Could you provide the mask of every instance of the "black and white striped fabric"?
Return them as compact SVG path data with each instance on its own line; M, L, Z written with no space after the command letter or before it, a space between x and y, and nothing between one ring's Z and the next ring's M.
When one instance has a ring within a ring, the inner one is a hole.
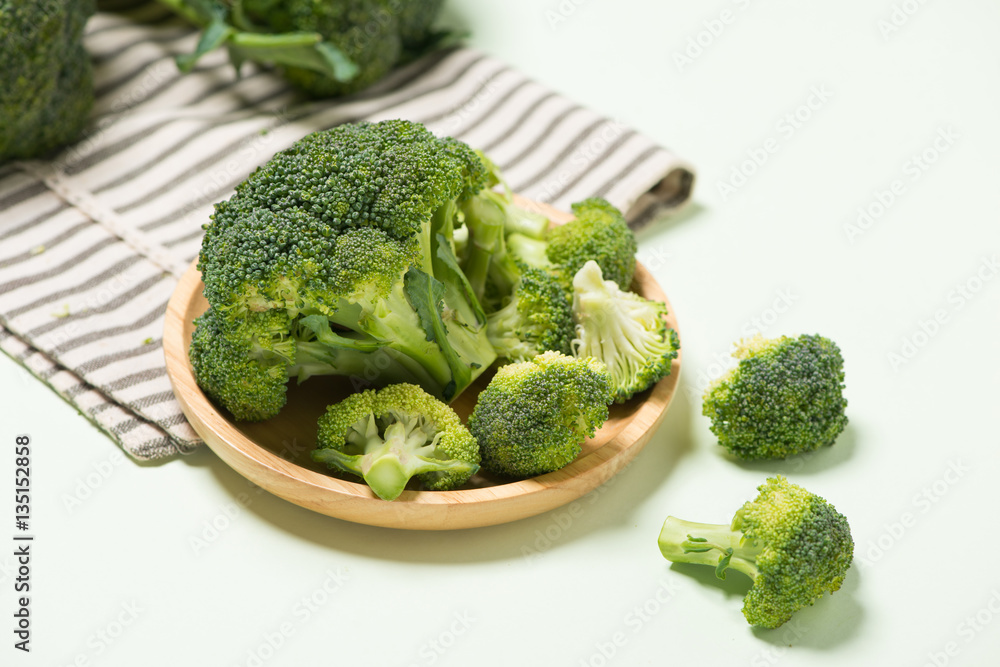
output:
M198 254L202 230L215 202L225 198L254 168L307 133L349 121L405 118L423 122L436 133L455 136L487 152L501 168L515 191L562 208L588 196L602 196L629 213L636 225L663 209L680 205L689 195L694 173L685 163L641 134L581 107L484 54L465 48L438 53L412 64L362 94L335 102L304 101L277 76L248 66L238 79L221 52L206 56L193 74L179 74L172 56L194 49L195 32L155 3L125 15L98 14L89 23L86 44L94 59L98 97L89 135L51 161L7 164L0 168L0 347L79 409L138 459L154 459L194 450L201 442L182 414L166 376L161 341L165 307L180 275Z

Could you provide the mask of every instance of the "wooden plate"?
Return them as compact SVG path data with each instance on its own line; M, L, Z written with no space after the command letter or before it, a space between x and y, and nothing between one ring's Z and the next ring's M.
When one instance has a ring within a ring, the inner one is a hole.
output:
M478 473L463 489L452 491L404 491L395 502L378 499L366 485L330 477L325 467L312 461L309 454L315 446L316 422L328 404L336 402L351 390L348 381L332 376L311 378L300 386L290 382L287 405L278 416L263 422L238 422L208 399L195 382L187 354L195 319L208 308L199 272L193 263L181 279L168 305L163 341L167 371L181 406L193 427L216 454L241 475L262 488L297 505L334 517L368 525L423 530L444 530L494 525L528 517L562 506L584 495L614 476L642 449L660 423L679 384L680 356L674 360L671 373L651 389L622 404L613 404L608 422L584 446L579 458L559 471L520 481L509 482ZM646 297L667 302L665 294L645 267L638 264L632 289ZM465 420L487 379L482 377L456 400L453 406ZM554 222L566 222L568 214L537 204ZM676 318L669 303L668 326L678 330Z

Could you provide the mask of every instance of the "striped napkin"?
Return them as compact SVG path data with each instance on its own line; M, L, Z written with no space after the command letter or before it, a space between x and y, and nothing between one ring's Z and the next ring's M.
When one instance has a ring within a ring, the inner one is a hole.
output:
M593 195L608 198L638 226L688 199L694 172L673 154L626 126L581 107L479 51L463 48L437 53L403 68L364 93L338 101L305 101L274 74L247 65L238 79L222 52L207 55L192 74L180 75L172 56L194 50L196 31L155 3L124 14L98 14L89 22L86 46L94 58L97 99L88 135L50 161L10 163L0 167L0 348L76 407L137 459L149 460L192 451L201 442L183 415L166 376L161 340L166 305L179 277L198 254L203 226L217 201L225 199L254 168L307 133L349 121L405 118L422 122L437 134L454 136L488 153L506 174L514 191L565 209L570 203Z

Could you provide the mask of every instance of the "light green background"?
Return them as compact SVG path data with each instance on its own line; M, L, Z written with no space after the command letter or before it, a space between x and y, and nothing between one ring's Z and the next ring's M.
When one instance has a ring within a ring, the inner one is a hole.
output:
M700 179L690 208L640 234L640 256L666 289L680 319L684 353L682 388L664 424L634 464L607 486L560 510L504 526L442 534L394 531L349 524L314 514L255 490L206 450L159 465L136 465L67 405L6 357L0 358L0 479L13 480L13 435L27 432L33 437L33 653L25 657L12 649L12 549L0 547L0 665L255 665L326 665L839 665L993 665L1000 651L1000 580L995 512L1000 461L996 409L1000 371L1000 299L997 162L1000 151L1000 6L986 0L805 3L773 0L696 3L593 0L449 1L448 19L472 30L471 42L579 101L647 133L696 165ZM708 571L670 566L657 552L656 537L665 515L724 523L770 472L781 472L827 498L851 519L858 557L842 589L776 631L753 631L739 613L744 583L736 572L722 584ZM784 463L743 465L723 456L701 415L698 393L734 340L755 328L768 335L823 332L841 344L846 361L850 425L833 449ZM866 228L857 225L857 210L894 199ZM84 502L68 508L66 498L90 490ZM11 484L8 489L0 515L12 514ZM0 542L10 544L11 526L0 530ZM926 152L926 170L912 162Z

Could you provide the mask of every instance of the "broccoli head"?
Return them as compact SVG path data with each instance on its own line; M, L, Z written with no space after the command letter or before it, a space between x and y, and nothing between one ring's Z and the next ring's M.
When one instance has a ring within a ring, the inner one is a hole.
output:
M711 419L711 429L719 439L719 444L742 459L782 458L832 445L847 423L845 411L843 359L840 350L833 341L818 335L766 339L759 335L738 343L733 356L740 361L738 365L709 385L704 394L703 414Z
M600 268L605 279L613 281L623 290L629 290L635 270L637 245L634 235L620 211L604 199L590 198L573 204L571 208L575 218L564 224L552 227L547 236L547 260L560 267L566 279L570 281L587 262L594 261Z
M478 196L486 171L475 152L450 138L437 138L419 124L405 121L346 124L309 135L253 172L229 200L218 203L203 240L199 265L212 314L198 325L206 329L195 334L191 360L199 384L239 419L265 419L277 413L276 381L285 373L302 381L312 375L333 374L351 377L357 388L412 381L446 402L452 400L497 358L486 334L486 315L458 265L453 246L454 223L460 201ZM247 390L247 368L254 363L267 373L260 400Z
M72 141L79 135L87 121L94 99L92 67L82 41L85 24L96 8L92 0L65 2L54 0L0 0L0 92L0 160L35 158Z
M181 70L189 70L202 55L224 45L237 69L245 60L281 66L287 80L311 96L328 97L349 94L369 86L383 77L395 66L433 47L443 36L429 28L441 8L442 0L341 0L337 2L319 2L312 0L159 0L204 29L194 53L177 58Z
M607 374L602 363L594 359L578 359L550 350L530 360L501 367L481 394L468 422L470 430L479 443L485 469L508 476L525 477L554 471L572 462L580 452L583 441L592 436L608 417L608 407L611 397Z
M635 394L648 388L671 372L672 362L678 355L679 339L676 330L667 328L664 318L667 312L665 304L622 290L616 282L603 279L601 268L595 261L589 261L578 271L573 280L573 310L576 323L577 338L573 341L574 353L579 357L596 357L607 366L615 401L623 402Z
M750 624L767 628L776 628L789 620L794 612L839 589L852 562L854 545L847 519L825 500L779 475L760 485L757 498L744 504L729 525L703 524L667 517L658 540L662 555L671 562L714 565L718 577L724 580L727 569L734 569L750 577L754 584L744 599L743 614Z
M475 440L451 408L413 384L394 384L378 390L368 390L350 395L344 400L327 408L318 425L317 448L312 453L312 458L333 468L363 478L376 495L385 500L395 500L413 477L417 477L427 490L450 490L462 485L479 469L479 451Z
M501 308L487 315L487 334L499 357L513 361L525 361L547 351L554 350L568 355L572 354L571 344L574 334L574 329L571 303L560 284L550 273L532 267L522 266L522 273L507 304Z

